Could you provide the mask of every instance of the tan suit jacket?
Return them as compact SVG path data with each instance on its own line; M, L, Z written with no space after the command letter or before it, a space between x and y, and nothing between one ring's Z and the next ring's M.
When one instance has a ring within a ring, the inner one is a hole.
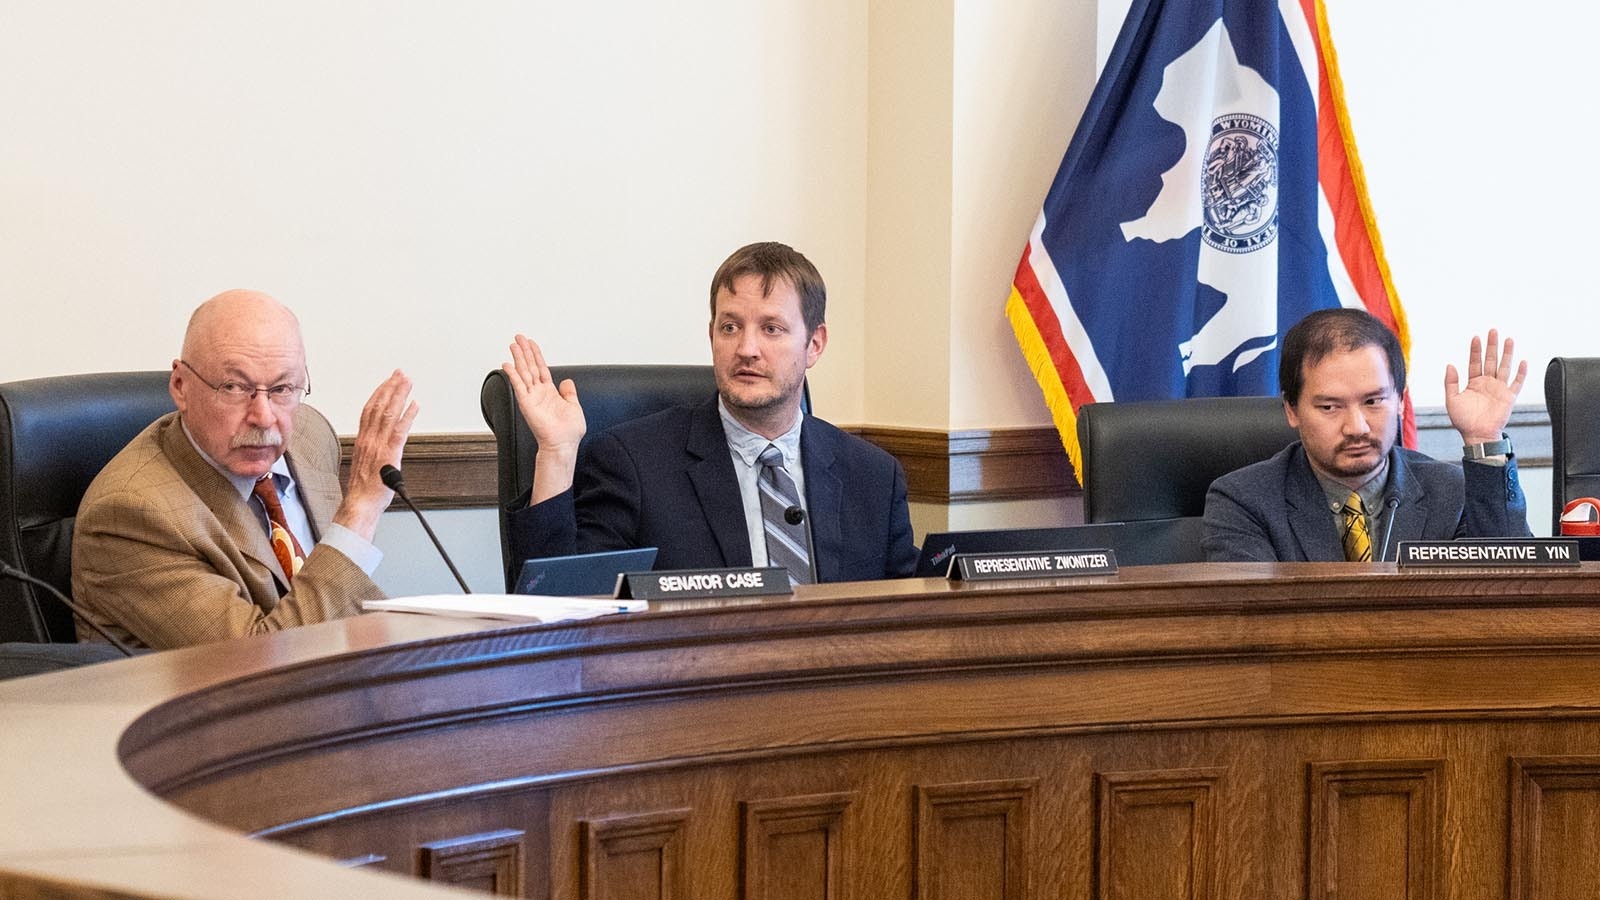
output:
M73 537L73 594L112 634L136 647L170 648L254 634L360 614L362 601L384 596L374 582L342 552L318 543L286 592L264 525L225 477L199 455L182 428L178 413L170 413L150 425L116 456L94 480L80 504ZM340 501L338 440L327 420L312 408L301 406L286 457L319 541ZM96 637L80 622L79 638L90 641Z

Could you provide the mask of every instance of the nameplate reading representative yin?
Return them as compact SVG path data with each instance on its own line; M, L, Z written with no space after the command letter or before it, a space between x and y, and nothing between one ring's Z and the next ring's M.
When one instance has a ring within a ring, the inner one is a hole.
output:
M1519 540L1405 541L1399 543L1398 566L1455 567L1553 567L1578 566L1580 561L1577 541L1550 539L1525 539Z
M1117 574L1118 569L1114 551L1107 549L1087 549L1067 551L1037 551L1014 553L957 554L948 573L949 580L983 581L1074 576Z
M719 568L646 572L622 575L618 585L616 597L646 600L713 598L789 594L792 590L786 569L779 567L760 568Z

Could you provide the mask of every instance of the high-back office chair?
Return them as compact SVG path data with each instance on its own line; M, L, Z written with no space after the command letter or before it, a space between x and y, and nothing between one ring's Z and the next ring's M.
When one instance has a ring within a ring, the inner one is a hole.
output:
M1242 466L1268 458L1298 438L1287 422L1280 397L1232 397L1086 404L1078 410L1077 429L1082 452L1085 519L1086 523L1135 522L1151 523L1137 531L1142 539L1160 543L1154 554L1169 562L1201 561L1199 545L1206 493L1213 480Z
M1549 363L1545 378L1545 395L1552 428L1552 535L1561 534L1560 518L1565 504L1575 498L1600 496L1600 358L1554 358Z
M594 436L618 424L678 405L697 405L710 399L717 391L711 366L677 365L582 365L551 368L556 384L570 377L577 387L588 427L579 452ZM511 559L508 535L507 508L531 488L537 444L518 411L509 381L503 370L495 369L485 378L480 395L482 414L497 439L499 521L507 590L512 590L522 560ZM808 385L802 396L802 408L810 412Z
M70 595L72 532L78 505L89 484L109 460L146 426L175 407L167 389L168 371L145 371L61 376L0 384L0 558ZM74 642L75 628L71 613L43 591L22 582L0 578L0 642Z

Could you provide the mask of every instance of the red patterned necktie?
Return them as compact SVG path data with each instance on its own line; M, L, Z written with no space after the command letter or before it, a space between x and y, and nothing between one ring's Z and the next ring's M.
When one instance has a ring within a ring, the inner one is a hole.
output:
M274 553L287 576L292 579L304 563L305 555L298 542L288 527L272 476L268 473L255 483L253 491L265 508L271 528L271 542Z

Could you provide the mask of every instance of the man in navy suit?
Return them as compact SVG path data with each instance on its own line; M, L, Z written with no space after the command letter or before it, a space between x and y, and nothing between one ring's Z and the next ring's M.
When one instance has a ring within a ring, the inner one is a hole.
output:
M1506 338L1502 350L1496 330L1488 331L1487 346L1472 338L1464 388L1453 365L1446 367L1446 413L1464 441L1462 464L1445 463L1396 445L1406 373L1403 354L1394 333L1364 310L1319 309L1286 333L1279 368L1285 413L1301 439L1271 458L1218 478L1207 493L1202 548L1210 561L1381 561L1399 541L1529 536L1524 497L1505 427L1528 370L1526 360L1513 369L1513 340Z
M717 393L700 406L675 408L622 424L595 438L579 461L577 449L586 429L577 389L570 379L555 385L537 344L519 334L511 347L512 362L505 365L520 411L540 446L527 505L512 512L509 529L514 558L528 558L644 546L659 547L656 569L784 565L795 582L864 580L911 575L916 563L903 471L888 453L800 410L804 378L826 348L825 286L813 264L783 243L756 243L739 249L723 263L712 280L710 338Z

